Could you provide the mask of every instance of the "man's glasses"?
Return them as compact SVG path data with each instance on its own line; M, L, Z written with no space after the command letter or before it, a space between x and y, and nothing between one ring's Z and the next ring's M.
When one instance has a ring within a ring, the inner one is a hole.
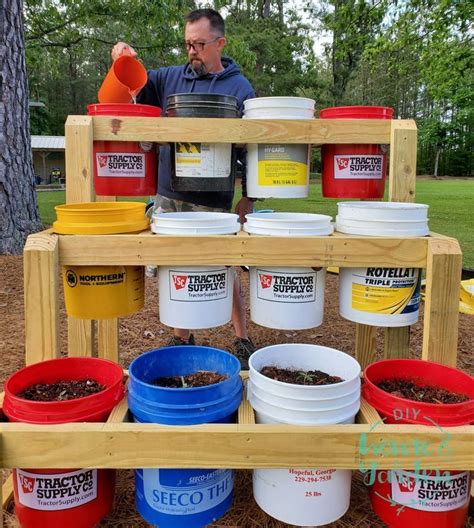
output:
M195 42L185 41L185 46L188 51L190 51L192 47L196 52L202 51L206 45L210 44L216 41L222 37L218 37L206 42Z

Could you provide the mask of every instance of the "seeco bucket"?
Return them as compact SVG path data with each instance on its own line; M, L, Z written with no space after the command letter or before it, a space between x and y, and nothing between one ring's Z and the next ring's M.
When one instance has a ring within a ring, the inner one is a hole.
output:
M279 329L306 329L321 325L323 320L326 270L306 267L273 267L265 266L255 267L251 266L250 271L250 313L252 321L265 327ZM332 233L331 217L324 215L297 213L254 213L246 215L244 230L252 235L284 236L304 236L327 235Z
M361 144L351 144L347 145L322 145L322 192L324 197L341 198L355 198L372 199L383 198L385 186L387 161L386 147L381 145ZM334 107L321 110L320 115L321 119L392 119L393 109L388 107L349 106L345 107Z
M353 423L360 406L360 366L354 358L340 351L322 346L303 344L283 344L263 348L253 353L249 360L248 400L256 413L257 423L268 424L280 423L298 425ZM321 526L335 521L344 515L349 507L352 474L351 470L289 468L285 469L259 469L253 471L253 487L254 497L260 508L273 517L288 524L300 526ZM328 385L298 385L273 380L260 373L261 368L268 365L304 371L319 370L342 377L344 382Z
M312 145L304 144L247 144L247 193L250 198L303 198L308 196L309 192L310 153ZM297 97L263 97L244 100L244 119L273 119L310 120L314 118L314 110L315 100Z
M172 144L170 156L171 160L171 188L175 191L233 191L234 187L236 159L235 154L235 147L231 144L222 143L216 144L189 142L181 142ZM167 117L217 118L238 118L238 101L236 97L229 95L206 93L183 93L169 96L167 100Z
M174 328L193 329L209 328L223 325L230 321L232 312L234 278L235 274L232 268L222 265L214 266L160 266L158 271L159 283L159 316L162 323ZM152 219L152 232L164 235L215 235L234 234L241 229L237 214L230 213L208 212L172 212L170 213L154 213Z
M110 196L144 196L155 195L157 190L157 161L156 144L149 142L121 141L94 141L93 147L94 169L94 188L97 195ZM108 103L106 104L92 104L88 106L88 116L117 116L109 121L113 131L119 132L121 125L120 116L141 117L159 117L162 109L149 105L117 103Z
M209 423L231 423L242 398L242 383L240 377L240 363L232 354L215 348L188 345L168 347L153 350L138 357L130 364L129 406L136 422L153 423L168 425L191 425ZM233 482L233 471L228 469L137 469L136 473L136 497L137 509L146 521L164 528L198 528L206 526L226 513L232 502ZM227 376L226 380L213 385L191 388L168 388L154 385L153 381L158 377L183 376L201 370L213 371Z
M9 377L5 384L5 397L3 405L3 411L10 421L34 424L58 424L76 422L97 422L106 421L111 411L123 397L124 393L122 367L105 359L68 357L41 362L25 367ZM22 528L36 528L40 526L51 528L93 528L105 517L112 507L115 482L115 471L100 469L13 469L13 476L15 511ZM82 398L71 400L46 402L30 401L16 395L36 383L55 383L61 380L76 380L90 378L107 387L104 391Z
M387 424L413 424L435 426L439 429L446 427L469 425L474 423L474 380L470 375L452 367L428 361L411 359L392 359L369 364L364 373L363 396L381 415ZM466 521L469 503L470 477L469 471L445 471L441 469L443 460L449 458L449 430L445 430L446 438L435 455L431 454L431 450L428 446L421 450L420 458L427 454L435 457L436 468L426 471L419 468L370 471L370 495L373 508L377 515L391 528L415 528L427 526L436 526L436 528L463 528ZM388 393L377 386L379 381L402 378L420 385L435 386L455 393L467 395L469 399L465 402L453 404L439 404L414 401Z

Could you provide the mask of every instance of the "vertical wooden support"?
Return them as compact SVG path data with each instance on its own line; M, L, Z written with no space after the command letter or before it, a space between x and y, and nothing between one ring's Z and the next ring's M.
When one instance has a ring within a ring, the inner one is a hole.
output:
M58 238L55 234L39 233L28 237L24 250L24 296L25 318L25 343L26 365L54 358L59 356L58 307L58 282L59 278L58 255Z
M68 116L65 126L65 140L66 148L65 152L66 174L66 203L72 203L89 202L95 199L93 184L93 121L91 116ZM93 351L93 321L68 318L68 354L75 356L91 356Z
M462 265L462 253L457 240L448 238L429 240L428 249L426 275L426 290L424 320L423 344L422 355L423 359L439 362L452 366L456 366L458 340L459 296Z
M355 353L357 361L359 362L362 368L364 368L369 364L376 360L376 335L377 327L361 324L356 324L356 348Z
M114 319L101 320L97 321L97 336L98 340L97 344L98 350L98 357L111 360L119 363L119 320L116 318ZM116 201L116 196L96 196L96 200L106 202Z
M417 128L414 121L404 120L393 120L391 127L391 141L389 177L389 201L408 202L414 202L415 198L416 178L417 140ZM389 328L385 328L384 355L385 359L409 357L410 327Z
M119 363L119 327L118 318L113 319L101 320L97 321L98 351L98 357L111 360Z

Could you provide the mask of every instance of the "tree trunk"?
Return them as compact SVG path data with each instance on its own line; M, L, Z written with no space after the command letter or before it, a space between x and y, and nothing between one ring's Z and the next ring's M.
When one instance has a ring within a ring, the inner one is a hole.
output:
M27 236L31 233L40 230L42 226L39 216L35 189L29 124L28 91L25 59L24 38L22 14L23 6L22 0L3 0L0 9L0 147L0 254L21 254Z
M438 176L439 161L442 149L439 147L438 147L436 152L434 170L434 177L437 178Z

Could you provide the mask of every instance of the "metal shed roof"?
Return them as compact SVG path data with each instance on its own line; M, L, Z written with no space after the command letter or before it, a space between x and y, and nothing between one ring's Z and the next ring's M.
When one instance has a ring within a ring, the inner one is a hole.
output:
M31 135L31 144L32 150L49 151L63 151L65 148L65 136L53 136Z

